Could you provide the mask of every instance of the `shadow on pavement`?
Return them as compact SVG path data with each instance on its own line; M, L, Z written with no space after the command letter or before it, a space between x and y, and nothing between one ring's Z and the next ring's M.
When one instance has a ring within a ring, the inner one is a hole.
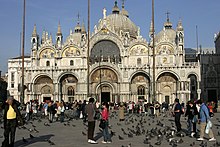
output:
M37 137L24 139L28 142L24 142L23 139L16 141L15 144L16 147L23 147L27 146L31 144L33 144L37 142L48 142L49 139L55 135L52 134L48 134L50 135L45 135Z

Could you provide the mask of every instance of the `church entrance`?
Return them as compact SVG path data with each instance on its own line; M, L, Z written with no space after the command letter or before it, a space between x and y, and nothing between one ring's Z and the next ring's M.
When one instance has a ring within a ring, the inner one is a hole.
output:
M110 92L102 92L101 95L101 103L106 102L110 102Z
M215 90L208 90L208 100L209 102L214 101L216 104L217 100L217 91Z

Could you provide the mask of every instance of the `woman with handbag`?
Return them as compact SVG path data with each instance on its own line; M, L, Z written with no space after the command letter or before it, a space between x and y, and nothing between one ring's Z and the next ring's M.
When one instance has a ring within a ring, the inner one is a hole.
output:
M111 143L111 140L110 135L108 129L108 125L109 111L109 106L107 102L104 102L102 105L103 110L102 111L101 113L102 119L100 123L102 123L103 134L104 140L103 139L102 143Z

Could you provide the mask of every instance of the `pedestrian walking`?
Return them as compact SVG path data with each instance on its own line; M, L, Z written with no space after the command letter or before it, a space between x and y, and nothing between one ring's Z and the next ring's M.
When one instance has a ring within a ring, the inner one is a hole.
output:
M177 129L177 133L179 133L182 129L181 130L181 125L180 121L182 108L179 102L179 100L180 99L176 98L174 104L174 110L175 124Z
M209 112L208 108L202 100L198 100L197 103L200 108L199 111L199 115L200 131L200 138L196 139L199 141L203 141L204 140L205 130L209 122L211 122L209 114ZM210 139L208 140L211 141L216 141L216 138L215 140L213 132L211 128L210 127L208 131L207 135L208 134Z

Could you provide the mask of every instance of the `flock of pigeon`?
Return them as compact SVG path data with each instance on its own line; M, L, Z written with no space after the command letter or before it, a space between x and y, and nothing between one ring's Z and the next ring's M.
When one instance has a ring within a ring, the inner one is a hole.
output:
M218 136L220 136L220 131L218 131L220 125L220 121L218 117L213 117L213 130L216 129L214 132L217 130L217 134L215 133L217 140L216 142L196 141L196 138L189 137L183 129L183 133L177 133L175 127L174 123L174 119L166 115L161 115L158 117L151 116L144 114L126 114L125 121L119 122L117 111L113 111L110 116L110 120L109 131L112 138L112 143L107 146L115 146L114 141L115 142L122 147L144 146L155 147L159 146L174 147L188 146L193 147L220 147L220 142L218 142ZM28 138L22 137L19 143L27 146L33 142L41 141L48 143L49 146L56 145L55 142L51 141L52 136L41 139L38 138L37 135L39 133L38 126L40 124L45 127L51 127L54 123L49 123L46 119L41 116L37 116L23 126L17 128L25 131L30 134ZM82 126L82 134L86 142L87 136L87 123L83 123L82 120L75 120L67 115L66 117L66 121L59 125L63 125L66 127L78 128L77 125L80 124L84 126L84 130ZM186 124L187 120L183 117L181 120L182 126L186 128ZM1 129L3 130L3 121L1 116L0 121ZM3 137L3 131L1 131L0 137L0 141ZM101 129L96 128L96 131L102 132Z

